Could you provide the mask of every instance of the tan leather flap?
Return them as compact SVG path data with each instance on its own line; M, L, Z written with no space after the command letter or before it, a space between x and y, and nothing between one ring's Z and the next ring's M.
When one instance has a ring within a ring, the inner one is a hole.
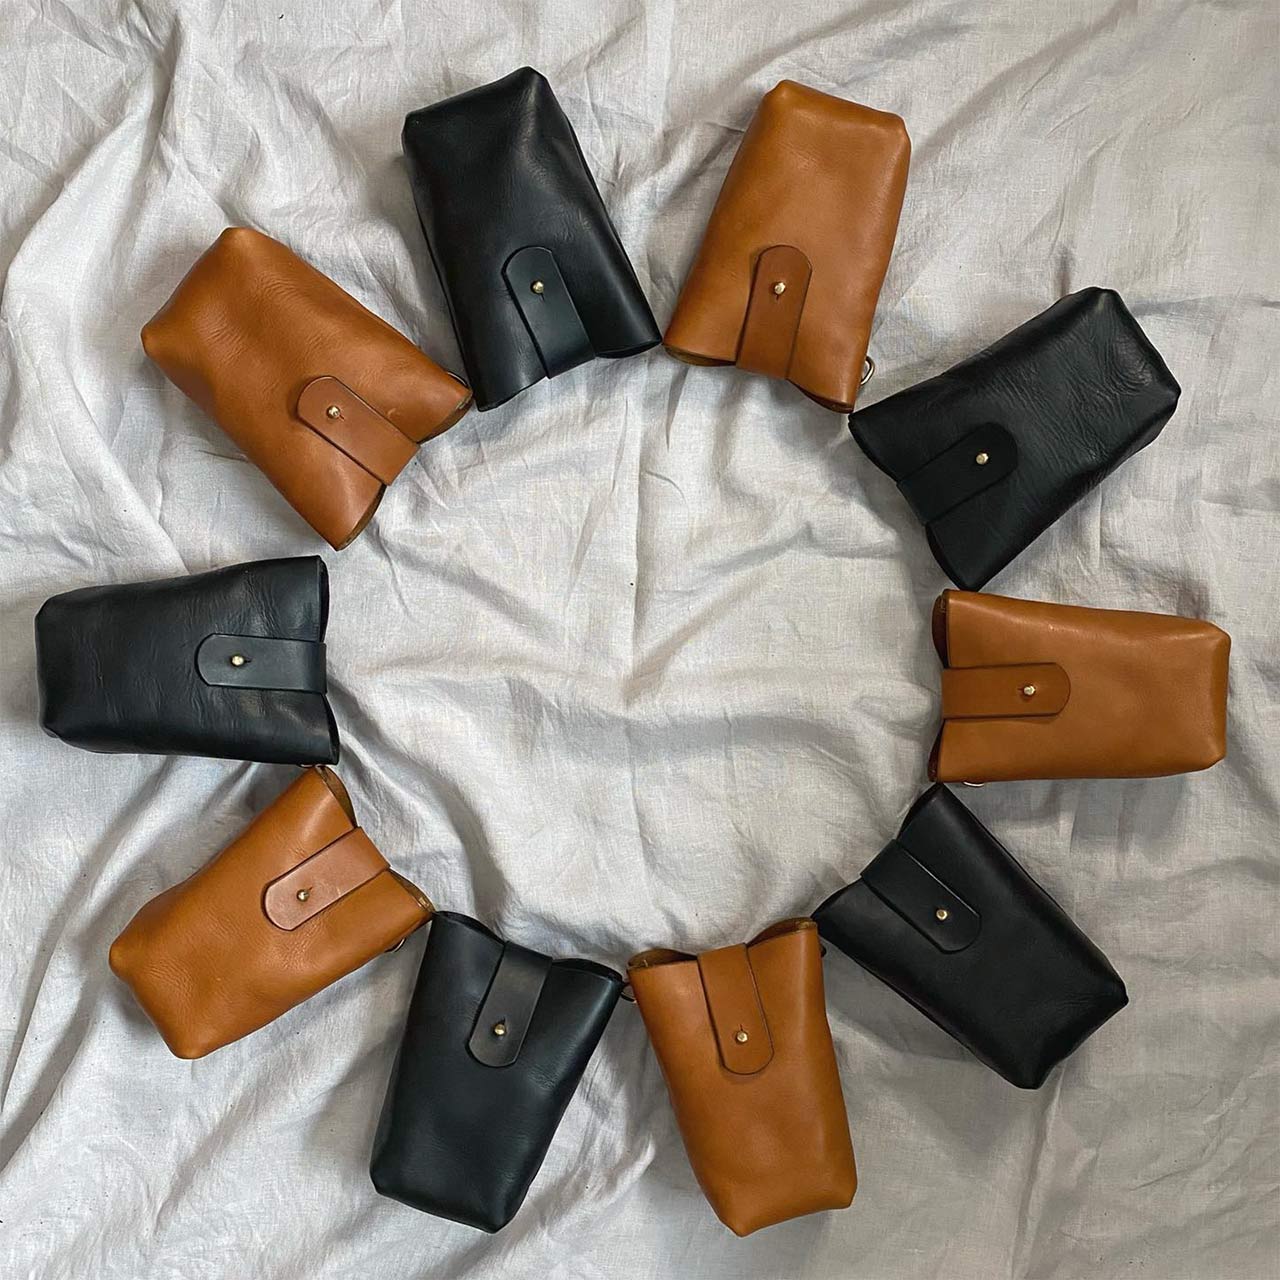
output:
M739 368L781 379L787 378L812 271L809 258L797 248L783 244L765 249L758 257L736 361Z
M1052 716L1062 711L1070 698L1070 681L1065 671L1055 663L1030 664L944 669L942 673L942 719L1030 717Z
M388 420L337 378L324 376L312 380L303 387L298 399L297 412L302 421L385 485L391 484L415 454L417 445L406 437Z
M293 930L338 900L388 869L388 864L362 829L355 828L323 848L268 885L264 895L264 912L272 923L283 930Z
M766 1066L773 1056L773 1046L751 967L747 948L740 944L708 952L696 957L709 1013L722 1062L730 1072L743 1075L753 1074Z

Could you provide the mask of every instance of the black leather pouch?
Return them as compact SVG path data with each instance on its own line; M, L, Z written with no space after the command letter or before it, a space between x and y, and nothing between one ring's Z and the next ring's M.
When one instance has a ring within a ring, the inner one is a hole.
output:
M597 356L627 357L657 345L661 336L624 249L604 207L573 130L545 77L527 66L499 80L407 115L402 140L420 220L447 302L478 410L492 409L546 377L553 377Z
M996 839L948 789L936 784L913 804L898 835L864 870L860 879L833 895L813 913L821 935L881 979L994 1070L1019 1088L1038 1089L1052 1069L1128 1002L1125 987L1105 957Z
M490 1232L501 1230L520 1208L623 988L621 974L583 959L555 960L502 940L478 922L458 913L436 912L376 1134L370 1171L375 1188L382 1194L429 1213Z
M52 597L40 608L35 624L41 723L47 732L71 744L94 751L206 756L299 764L338 762L339 735L326 698L325 634L328 612L328 578L324 560L312 556L246 563L183 578L78 589Z
M931 549L947 576L963 589L978 590L1121 463L1155 439L1176 408L1181 388L1116 292L1091 287L1065 297L983 351L939 375L850 415L851 434L870 459L894 480L925 529Z

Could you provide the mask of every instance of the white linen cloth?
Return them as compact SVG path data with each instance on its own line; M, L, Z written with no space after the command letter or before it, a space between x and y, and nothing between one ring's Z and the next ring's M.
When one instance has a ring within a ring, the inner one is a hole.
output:
M6 0L0 11L0 757L5 854L0 863L0 1276L77 1280L560 1277L564 1278L1262 1280L1277 1268L1277 821L1280 817L1276 407L1280 357L1275 0L1217 4L702 0L400 3L395 0ZM1167 430L990 585L1009 596L1207 616L1232 633L1230 758L1208 773L1153 781L1005 784L962 796L1103 948L1127 983L1132 1002L1036 1094L1014 1090L839 953L826 959L828 1000L862 1180L854 1207L735 1240L699 1196L636 1010L620 1005L519 1217L493 1239L376 1197L365 1172L373 1129L423 943L422 935L250 1038L192 1065L174 1060L105 963L108 944L144 900L193 871L286 786L290 769L205 760L89 755L42 736L37 721L31 618L50 593L323 549L331 570L330 672L344 746L340 772L379 847L442 906L473 913L523 945L615 963L650 944L709 949L811 909L877 853L921 788L938 705L927 608L945 583L902 499L851 443L844 419L761 377L684 367L661 353L586 365L425 446L352 548L331 554L218 429L144 360L137 331L224 225L246 223L281 239L443 362L461 368L398 153L404 113L530 63L550 77L662 325L666 322L729 160L760 95L784 76L904 116L915 145L908 196L871 346L880 368L866 402L942 370L1080 286L1118 288L1185 389Z

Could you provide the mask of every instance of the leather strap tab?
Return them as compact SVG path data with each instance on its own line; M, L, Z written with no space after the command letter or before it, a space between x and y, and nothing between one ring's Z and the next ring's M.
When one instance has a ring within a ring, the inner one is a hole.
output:
M217 633L205 637L196 650L197 672L207 685L222 687L326 693L327 687L325 643L319 641L236 635Z
M773 1057L773 1046L751 966L747 947L740 944L708 952L696 957L709 1013L721 1060L726 1069L735 1074L750 1075L762 1070Z
M738 350L736 364L742 369L781 379L788 377L797 333L812 273L811 263L804 253L791 245L776 245L763 251L757 262Z
M862 872L861 878L874 893L943 952L952 953L963 950L975 941L981 929L981 916L914 857L906 847L896 840L890 842Z
M899 481L899 489L921 522L928 524L987 489L1013 472L1017 468L1018 454L1016 441L1006 429L995 423L979 426L910 475Z
M385 485L391 484L415 454L418 446L399 431L390 421L337 378L323 375L304 385L298 399L297 412L299 418L363 469Z
M481 1064L492 1067L504 1067L516 1062L552 963L547 956L507 942L497 966L487 994L481 1006L468 1043L469 1052Z
M1058 714L1066 706L1070 696L1070 681L1065 671L1055 663L1040 663L989 667L945 668L942 673L942 715L944 720L953 719L1046 717Z
M354 828L300 863L288 872L270 883L265 890L263 903L265 915L276 926L287 931L292 931L328 907L388 869L388 864L362 829Z
M547 376L552 378L592 359L595 352L551 251L539 246L526 246L512 254L503 269L504 278L536 346Z

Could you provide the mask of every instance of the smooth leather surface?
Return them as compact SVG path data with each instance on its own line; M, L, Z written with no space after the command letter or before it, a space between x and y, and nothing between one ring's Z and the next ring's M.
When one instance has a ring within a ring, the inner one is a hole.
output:
M936 780L979 782L1024 779L1154 777L1207 768L1225 756L1230 637L1209 622L1166 615L1097 609L1012 599L991 594L945 591L935 605L934 638L943 666L958 671L987 668L979 683L953 695L946 710L963 714L944 719L930 763L930 776ZM1051 664L1060 670L1067 689L1055 688L1025 664ZM1006 667L1004 705L990 688ZM1062 707L1052 715L1033 714L1044 687L1047 708ZM1028 681L1036 686L1037 695L1026 699L1017 690ZM983 700L966 706L964 698Z
M296 764L337 762L339 751L338 731L323 692L210 685L200 674L196 657L210 636L252 636L322 642L328 621L327 566L316 556L246 563L187 577L140 583L83 588L54 596L40 608L35 624L42 727L65 742L94 751L206 756Z
M505 942L475 920L450 912L439 912L434 917L375 1137L370 1171L375 1188L382 1194L429 1213L491 1232L501 1229L520 1208L619 997L624 982L618 972L582 959L549 961L516 1058L507 1065L490 1066L478 1060L468 1047L502 964Z
M416 453L417 446L400 432L381 414L337 378L325 376L309 381L298 395L297 415L305 424L386 486L392 483Z
M551 966L550 958L507 941L484 1002L477 1015L468 1045L470 1053L483 1065L497 1067L511 1065L518 1057Z
M110 948L110 967L130 988L176 1057L199 1058L256 1030L395 945L429 918L432 907L422 894L370 855L367 839L343 845L340 855L329 854L327 871L345 890L316 912L309 901L307 919L278 925L269 918L263 901L270 887L322 850L358 830L350 799L336 775L324 768L307 769L225 849L192 876L143 905ZM309 886L324 897L320 878L308 876Z
M339 899L388 869L386 861L363 830L356 828L345 833L271 882L263 893L263 912L276 927L287 930L295 929Z
M1017 468L1018 462L1017 442L1011 434L998 424L986 423L979 426L898 483L899 490L921 522L928 524L1002 480Z
M470 406L469 389L334 283L275 240L245 226L226 229L184 277L171 297L141 331L146 354L233 439L307 522L336 549L347 545L372 518L386 487L422 442L452 426ZM321 378L334 379L343 391L310 408L299 400ZM335 402L344 416L327 429L324 409Z
M1057 716L1065 708L1070 698L1070 682L1063 668L1056 663L1025 663L943 669L941 705L943 720Z
M744 341L750 354L745 366L787 379L810 397L832 409L849 411L857 397L878 297L891 256L906 185L910 145L903 121L896 115L874 110L784 79L763 97L730 167L663 339L669 353L696 364L740 364ZM752 295L778 281L787 285L776 312L786 355L760 359L759 308L769 297ZM812 267L806 284L799 266L769 279L757 270L760 258L776 246L788 246ZM789 312L794 289L804 296L798 326ZM750 342L743 338L750 305Z
M973 944L981 932L982 916L949 886L941 881L899 841L891 841L862 872L861 879L881 900L891 906L938 949L945 952L957 952Z
M547 378L554 377L594 358L594 350L553 254L540 246L528 246L512 255L504 268L504 275L514 301L536 346Z
M708 1011L721 1062L726 1069L737 1075L751 1075L766 1067L773 1057L772 1041L746 946L739 944L701 954L696 958Z
M201 679L210 686L302 691L324 694L327 690L327 652L323 642L269 637L214 634L203 639L196 651L196 666Z
M792 245L777 245L764 250L758 257L736 359L737 367L785 381L790 370L812 272L810 260Z
M977 591L1121 463L1154 440L1173 413L1181 390L1116 291L1090 287L1066 296L989 347L939 375L856 412L850 419L851 434L870 459L900 485L925 525L930 547L947 576L960 587ZM978 442L953 456L950 472L956 503L946 503L944 476L933 475L927 504L920 500L929 467L972 432L991 423L1000 426L1016 443L1016 464L995 482L971 491L975 475L972 459L985 449L993 458L981 475L1003 468L1001 451Z
M914 803L895 842L981 918L976 932L963 918L937 922L932 892L867 875L832 896L813 913L823 937L881 979L998 1073L1020 1088L1039 1088L1050 1071L1128 1002L1124 984L1098 949L965 806L946 787L934 786ZM974 934L960 947L941 946L929 932L958 925Z
M660 1064L695 1176L720 1220L739 1235L815 1211L846 1208L854 1196L857 1180L848 1122L825 1008L818 933L812 920L780 922L742 948L724 949L738 975L734 977L717 952L711 953L713 976L708 990L699 957L671 951L649 951L633 958L627 974ZM726 1067L724 1056L742 1048L733 1038L739 1023L754 1035L756 1008L768 1032L770 1055L753 1068L749 1061ZM716 1024L716 1013L729 1015L724 1025Z
M492 409L549 375L538 346L505 278L504 269L516 252L536 245L551 254L595 355L621 357L644 351L660 341L658 329L625 251L603 205L572 127L544 76L526 66L497 81L411 113L405 120L402 138L421 224L446 299L478 409Z

